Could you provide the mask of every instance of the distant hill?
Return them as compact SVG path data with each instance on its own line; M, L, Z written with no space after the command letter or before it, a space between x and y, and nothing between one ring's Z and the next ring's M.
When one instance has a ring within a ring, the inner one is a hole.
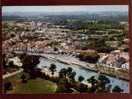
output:
M49 12L42 12L44 13L40 12L21 12L7 13L3 13L2 16L2 20L25 20L30 18L32 21L32 19L35 20L51 20L49 21L56 19L54 20L58 19L59 20L61 18L70 18L75 19L77 18L93 20L114 20L127 21L128 19L128 12L115 11L111 12L110 11L106 12L106 11L104 12L91 12L93 13L89 12L55 12L57 13Z

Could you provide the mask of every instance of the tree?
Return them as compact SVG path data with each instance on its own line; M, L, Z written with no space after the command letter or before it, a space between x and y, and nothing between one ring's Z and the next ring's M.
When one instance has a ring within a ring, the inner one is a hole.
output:
M39 57L37 56L29 55L23 54L21 57L23 65L22 67L26 73L27 72L28 72L32 74L32 73L36 67L37 65L38 63L39 65Z
M111 92L112 85L110 83L106 88L106 92Z
M88 90L87 85L81 83L79 86L79 91L82 92L87 92Z
M67 70L67 75L70 76L72 72L73 69L70 67L68 67Z
M25 72L29 72L33 70L34 67L32 65L32 57L28 55L24 54L22 54L21 57L23 65L22 68L23 68Z
M41 57L37 56L31 56L32 58L32 64L34 67L38 66L36 65L40 63L39 58Z
M35 72L37 64L39 64L40 60L39 62L39 56L29 55L28 55L25 53L20 56L20 57L22 61L23 65L22 68L25 70L23 71L29 73L29 75L31 79L36 78L36 70Z
M63 68L62 68L59 73L59 77L61 78L65 77L66 79L67 69Z
M73 80L75 80L76 72L72 72L70 76L68 77L71 78Z
M84 79L84 77L83 76L79 76L78 79L81 83Z
M5 82L4 85L4 92L6 93L8 91L13 89L13 86L11 82L9 81L7 82Z
M88 80L87 78L88 83L91 83L92 85L92 86L96 84L98 82L95 78L95 76L90 77Z
M106 84L110 83L109 77L108 79L107 77L103 75L99 75L98 81L99 80L100 80L102 84L102 85L106 85Z
M66 78L63 78L59 79L59 80L57 84L58 85L57 92L69 93L73 92L70 90L70 88L69 84Z
M89 62L90 63L96 63L100 57L97 52L81 52L78 57L79 57L80 60Z
M109 53L114 50L116 49L109 46L101 46L97 48L97 51L100 52L105 53Z
M22 82L22 83L26 83L27 82L26 77L24 74L21 76Z
M104 91L102 92L106 91L106 84L110 83L109 77L108 79L107 77L103 75L99 75L98 79L99 81L98 86L98 90L97 91L99 92L102 91L100 92Z
M58 48L56 47L54 47L54 51L58 51Z
M124 52L128 52L129 50L130 49L126 48L125 47Z
M12 61L10 61L8 65L10 67L14 67L14 62Z
M2 62L3 68L6 68L7 67L6 62L6 54L2 54Z
M123 92L123 91L118 85L116 86L112 89L112 92Z
M51 74L54 75L54 73L56 70L56 65L55 64L51 64L49 69L51 69L49 70L53 73Z

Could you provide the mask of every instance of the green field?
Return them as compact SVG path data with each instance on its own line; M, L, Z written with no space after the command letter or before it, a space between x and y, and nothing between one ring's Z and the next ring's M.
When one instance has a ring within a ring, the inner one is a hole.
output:
M5 79L5 81L11 81L11 82L13 85L13 90L6 92L9 94L13 94L17 93L22 94L39 93L52 93L56 92L57 86L56 84L48 80L43 79L39 78L33 79L28 80L27 83L22 83L21 81L21 77L20 79L21 74L19 74L12 77L8 77L10 78Z

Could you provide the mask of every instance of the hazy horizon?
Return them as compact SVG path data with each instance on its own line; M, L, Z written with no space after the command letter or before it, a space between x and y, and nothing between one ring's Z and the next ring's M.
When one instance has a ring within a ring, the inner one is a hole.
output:
M78 6L3 6L2 9L2 14L12 13L12 14L17 12L22 13L30 12L43 13L49 13L47 12L51 13L51 12L55 13L59 13L64 12L64 13L77 12L90 12L88 13L97 12L116 12L114 11L118 12L116 11L121 12L128 12L128 5L80 5Z

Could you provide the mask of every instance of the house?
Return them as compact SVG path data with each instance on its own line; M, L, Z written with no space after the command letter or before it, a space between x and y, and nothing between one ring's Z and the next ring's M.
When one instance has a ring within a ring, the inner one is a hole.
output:
M121 68L126 69L130 70L129 69L129 62L127 62L123 64L122 63Z

